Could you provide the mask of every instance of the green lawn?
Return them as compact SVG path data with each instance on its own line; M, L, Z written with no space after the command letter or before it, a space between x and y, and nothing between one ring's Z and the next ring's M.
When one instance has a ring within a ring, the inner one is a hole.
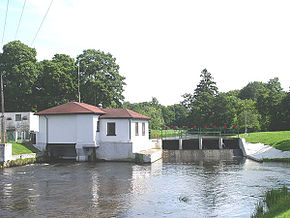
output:
M275 131L271 132L263 132L249 133L247 138L246 139L247 142L254 143L263 143L263 144L272 146L280 150L286 151L290 151L290 131Z
M27 143L22 144L18 142L8 142L12 144L12 153L13 155L26 154L31 153L35 153L35 150Z

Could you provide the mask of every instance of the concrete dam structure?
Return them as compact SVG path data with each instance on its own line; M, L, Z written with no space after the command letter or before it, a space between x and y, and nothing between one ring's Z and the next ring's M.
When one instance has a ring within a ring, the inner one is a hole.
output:
M175 162L181 160L185 162L204 161L233 160L237 158L241 158L245 156L243 144L240 138L214 137L216 136L202 136L204 137L192 138L166 138L162 139L162 146L165 159L171 162Z

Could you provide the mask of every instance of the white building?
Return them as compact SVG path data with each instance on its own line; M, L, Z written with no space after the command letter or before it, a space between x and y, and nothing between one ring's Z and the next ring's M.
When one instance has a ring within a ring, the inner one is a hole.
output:
M39 131L37 134L36 147L41 150L47 150L51 157L67 159L75 159L79 161L85 161L91 158L110 160L129 160L134 158L136 152L152 148L154 145L149 139L148 122L150 118L130 110L126 109L103 109L83 103L71 102L65 104L44 110L35 114L39 116Z
M37 115L36 114L35 116L33 112L5 112L4 114L6 130L7 141L16 141L22 139L29 139L29 134L32 132L38 132L39 130L39 120ZM1 118L0 121L1 123ZM1 124L0 127L1 129Z

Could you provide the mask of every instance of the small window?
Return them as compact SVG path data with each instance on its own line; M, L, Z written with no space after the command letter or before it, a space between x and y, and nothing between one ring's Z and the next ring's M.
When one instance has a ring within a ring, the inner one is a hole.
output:
M8 121L13 119L10 117L7 118Z
M135 124L135 135L138 136L139 136L139 132L138 123L137 121Z
M25 116L21 119L24 120L28 120L27 116Z
M145 136L145 123L142 123L142 136Z
M15 121L21 121L21 114L15 114Z
M107 136L116 136L115 125L115 123L111 122L109 123L107 123Z
M95 131L100 132L100 123L101 122L97 121L97 130Z

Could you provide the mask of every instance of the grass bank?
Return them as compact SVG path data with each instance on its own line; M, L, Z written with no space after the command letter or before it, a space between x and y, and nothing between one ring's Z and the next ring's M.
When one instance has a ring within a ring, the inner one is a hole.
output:
M22 143L18 142L8 142L12 144L12 155L26 154L30 153L34 153L38 152L34 148L31 143L27 142Z
M263 218L268 218L277 217L281 218L286 217L290 217L290 193L286 186L285 186L281 189L273 189L267 192L266 195L265 199L257 204L256 209L256 210L252 216L252 217ZM266 209L268 209L267 212L266 211L265 213Z
M1 168L10 167L21 166L29 164L32 164L37 162L37 159L35 158L25 158L25 159L9 160L5 162L0 162L0 170Z
M249 133L246 139L247 142L254 143L262 143L266 145L269 145L283 151L290 151L290 131L275 131L271 132L263 132Z

